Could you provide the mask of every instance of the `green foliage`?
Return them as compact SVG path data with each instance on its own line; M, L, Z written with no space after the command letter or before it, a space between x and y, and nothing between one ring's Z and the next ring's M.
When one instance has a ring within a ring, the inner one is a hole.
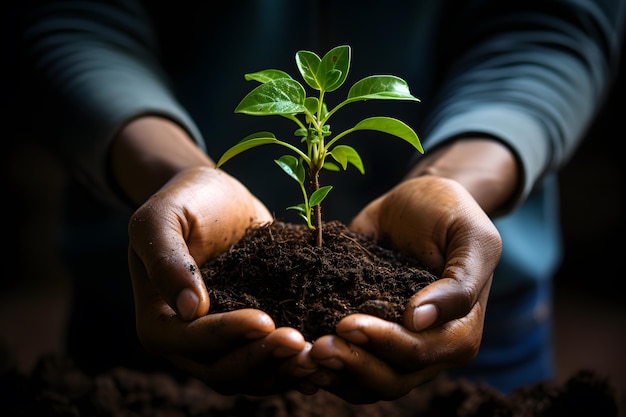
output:
M363 175L365 171L360 155L352 146L336 145L337 141L353 131L372 130L392 135L404 140L423 153L420 141L413 129L398 119L382 116L366 118L351 128L332 136L329 120L339 109L352 102L370 100L397 100L420 101L411 95L406 81L391 75L376 75L363 78L351 87L345 99L329 111L324 100L325 94L334 91L343 85L346 80L351 62L351 48L347 45L335 47L321 58L311 51L302 50L297 52L295 58L298 70L307 85L318 92L318 96L308 96L302 84L283 71L270 69L244 75L245 79L261 83L243 98L234 112L257 116L279 115L291 120L299 126L293 135L300 138L302 149L278 138L270 132L259 132L249 135L224 153L217 163L218 168L233 157L249 149L266 144L276 144L289 148L295 155L283 155L275 161L282 170L300 185L304 202L286 209L294 210L305 220L309 228L316 229L312 217L313 208L319 205L331 190L331 186L318 187L318 173L323 169L334 171L346 170L349 164L353 166ZM307 178L313 185L312 190L306 190ZM316 225L321 229L321 218L317 218Z

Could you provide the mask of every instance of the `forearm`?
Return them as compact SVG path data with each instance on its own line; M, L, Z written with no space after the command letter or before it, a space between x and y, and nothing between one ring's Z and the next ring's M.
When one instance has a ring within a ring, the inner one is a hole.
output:
M145 116L136 119L124 126L112 142L110 154L110 165L112 176L118 188L133 205L138 206L177 173L184 169L196 166L205 166L214 167L213 161L198 146L180 126L169 120L154 116Z
M459 30L466 35L461 39L450 37L450 43L439 45L450 59L442 66L447 69L437 96L431 102L432 110L427 121L420 129L426 152L416 169L419 174L426 168L460 180L479 201L489 214L507 212L522 204L546 177L564 167L583 139L610 86L618 61L619 41L622 32L624 9L618 1L596 2L590 0L550 3L550 7L531 7L524 1L499 2L495 0L469 3L467 13L460 13ZM474 137L494 137L513 152L503 160L513 156L517 169L513 194L501 193L507 177L498 180L484 175L483 168L498 173L499 153L492 155L484 150L477 153L457 150L451 163L448 154L458 148L473 147L466 139ZM455 138L464 138L451 147L447 142ZM445 149L446 156L439 155Z
M50 145L63 160L70 173L90 190L99 200L113 205L126 204L129 198L120 200L120 195L127 194L134 204L146 197L144 192L132 191L139 184L134 184L129 188L120 182L121 192L111 177L121 178L111 170L111 153L117 146L121 127L147 114L159 115L172 121L185 130L186 138L182 143L189 145L189 138L193 138L197 146L204 146L202 135L186 110L178 101L158 60L156 36L138 0L116 0L107 2L76 0L72 1L51 1L33 9L24 36L23 58L26 78L29 82L28 98L33 104L33 125L46 127L35 135ZM152 135L148 147L136 143L127 145L147 153L138 160L153 166L141 167L130 165L133 175L143 178L144 172L167 170L173 167L156 169L154 155L160 153L159 138L166 133L166 129L159 135ZM170 144L175 150L174 156L180 162L181 153L198 149L174 147L174 141ZM124 174L125 181L142 182ZM163 176L156 176L153 181L158 183Z
M431 175L454 179L466 188L488 215L493 216L506 209L519 191L521 186L520 171L516 158L509 148L500 142L489 138L472 137L458 139L447 143L422 157L406 177L411 178L426 175Z

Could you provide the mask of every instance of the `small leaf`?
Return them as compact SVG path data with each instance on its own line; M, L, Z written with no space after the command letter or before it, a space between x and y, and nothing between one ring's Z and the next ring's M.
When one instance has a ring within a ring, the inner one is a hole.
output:
M298 82L292 79L280 78L262 84L251 91L238 105L235 110L236 113L243 113L251 115L264 115L295 114L302 113L306 110L304 104L306 94L303 86Z
M268 69L253 73L245 74L244 76L245 80L250 81L254 80L259 82L264 83L277 79L286 78L291 79L292 77L287 73L283 71L274 69Z
M319 67L318 73L318 77L324 90L328 92L334 91L342 85L345 81L349 72L351 57L351 48L347 45L335 47L325 54Z
M347 101L365 100L372 99L395 100L403 100L420 101L419 99L411 95L408 85L405 81L398 77L387 75L376 75L364 78L354 84L348 92Z
M306 137L308 132L308 129L304 128L299 128L294 132L294 136Z
M287 210L295 210L300 217L306 222L309 228L313 228L310 222L310 211L308 214L307 211L306 206L302 203L295 206L291 206L287 207Z
M235 156L249 149L259 146L267 144L283 144L280 140L276 139L274 135L268 132L260 132L248 136L229 149L221 156L216 165L217 169L230 159ZM266 133L272 136L261 137L255 135L261 135Z
M305 106L310 113L314 114L317 112L319 104L319 99L316 97L307 97L305 100Z
M308 220L306 216L306 208L304 204L302 203L295 206L291 206L287 207L287 210L294 210L298 212L299 212L300 215L304 217L305 220Z
M302 50L296 53L296 64L305 82L312 88L319 91L322 87L317 77L318 70L322 59L316 54L310 51Z
M323 186L311 194L309 201L309 205L312 207L317 205L321 203L328 193L332 188L332 186Z
M305 170L303 165L298 159L291 155L283 155L274 161L281 167L281 169L300 184L304 184L305 178Z
M321 112L318 116L318 120L325 118L328 111L327 104L323 102Z
M420 153L424 153L422 146L417 135L414 130L403 122L397 119L389 117L378 116L365 119L356 124L351 130L373 130L378 131L396 136L408 142L416 148Z
M361 158L357 151L353 148L349 146L345 145L336 145L330 153L335 160L339 163L345 171L348 163L352 164L361 174L365 174L363 162Z
M324 169L334 172L338 172L341 170L340 166L334 163L329 161L325 161L322 167Z
M312 128L309 128L309 134L307 137L307 142L310 144L319 144L320 142L320 138L318 135L316 130Z

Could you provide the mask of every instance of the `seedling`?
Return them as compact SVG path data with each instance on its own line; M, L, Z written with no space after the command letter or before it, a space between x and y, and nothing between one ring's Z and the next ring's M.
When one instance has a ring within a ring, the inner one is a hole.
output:
M287 208L294 211L306 221L308 228L316 231L316 246L322 247L322 231L321 204L333 186L319 186L319 174L322 169L333 171L346 170L349 163L361 173L365 173L361 157L352 146L338 145L338 141L350 133L361 130L375 130L398 137L408 142L422 154L423 150L416 132L402 121L391 117L380 116L363 119L354 126L333 136L330 128L329 119L340 109L349 103L368 100L397 100L420 101L410 94L408 85L403 79L390 75L374 75L361 79L351 87L345 100L329 110L325 100L327 93L337 90L346 80L351 62L351 48L347 45L334 47L321 58L313 52L305 50L297 51L295 58L298 70L308 86L318 91L318 96L307 96L305 88L288 74L280 70L269 69L244 75L246 80L253 80L261 83L243 98L234 112L257 116L280 115L295 122L298 127L294 135L299 138L305 150L279 139L272 132L259 132L249 135L225 152L216 164L218 168L231 158L249 149L266 144L277 144L290 149L295 155L284 155L275 160L279 167L300 185L304 202ZM335 162L328 160L330 155Z

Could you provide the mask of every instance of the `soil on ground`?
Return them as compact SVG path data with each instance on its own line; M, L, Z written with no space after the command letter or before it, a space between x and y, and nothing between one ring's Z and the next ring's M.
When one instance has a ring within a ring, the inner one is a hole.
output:
M489 386L441 377L417 388L398 400L364 405L353 405L325 391L309 396L294 392L265 397L254 397L242 395L224 396L212 390L198 380L175 377L169 373L141 371L124 367L118 367L96 375L88 374L75 365L71 358L62 355L43 358L33 373L27 376L7 369L0 374L0 415L8 417L53 417L57 416L130 417L382 417L618 417L618 398L608 381L591 371L582 370L574 375L564 384L542 383L522 388L506 396Z

